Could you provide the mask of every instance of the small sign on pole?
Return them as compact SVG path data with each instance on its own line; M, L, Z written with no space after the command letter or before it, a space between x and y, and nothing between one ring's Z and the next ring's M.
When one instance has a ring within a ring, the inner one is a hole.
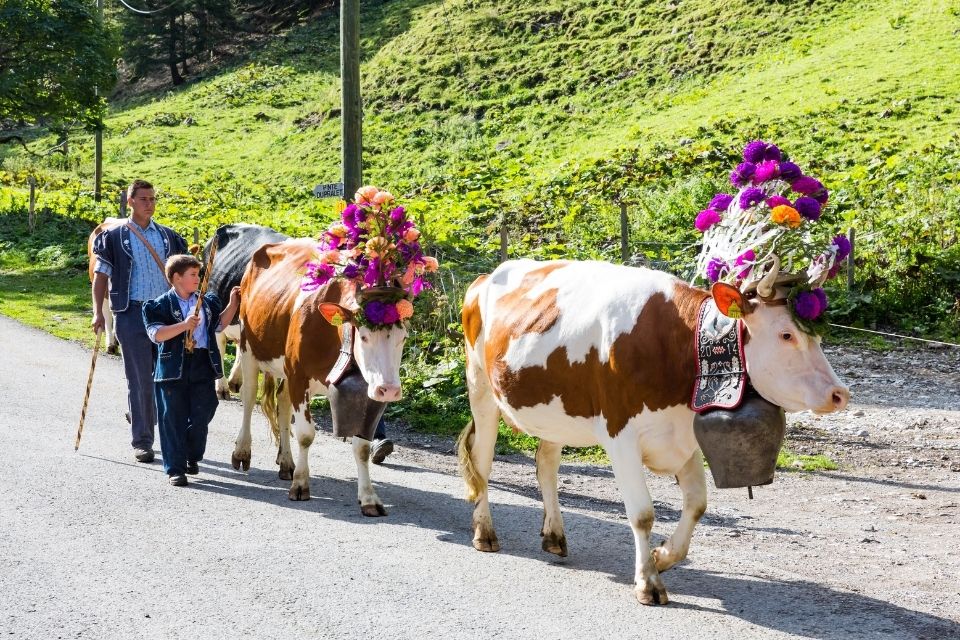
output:
M340 198L344 198L344 185L341 181L337 183L329 183L316 185L313 190L313 195L318 198L330 198L335 197Z

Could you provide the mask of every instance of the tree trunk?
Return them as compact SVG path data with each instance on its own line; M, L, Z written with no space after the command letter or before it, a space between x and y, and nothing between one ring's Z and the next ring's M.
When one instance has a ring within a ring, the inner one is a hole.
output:
M177 39L176 13L171 11L169 18L168 49L168 66L170 71L172 83L175 86L183 84L184 80L179 71L177 65L176 45Z

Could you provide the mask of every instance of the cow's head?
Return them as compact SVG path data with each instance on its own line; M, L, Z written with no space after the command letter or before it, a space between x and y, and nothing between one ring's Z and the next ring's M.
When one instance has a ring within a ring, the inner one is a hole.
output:
M343 304L324 302L319 305L319 309L324 318L333 325L339 327L346 323L352 324L356 330L353 345L353 356L364 378L368 384L368 397L376 401L385 402L399 401L402 396L400 377L400 365L404 343L407 336L406 328L401 323L373 328L357 322L356 316L361 306L352 298L349 303L341 300Z
M812 410L818 413L828 413L844 409L849 401L849 389L840 382L821 349L819 337L805 332L796 325L786 304L786 290L770 282L764 295L750 297L729 284L718 283L713 286L712 293L720 311L728 316L742 318L747 331L745 350L746 364L751 383L761 396L789 412Z

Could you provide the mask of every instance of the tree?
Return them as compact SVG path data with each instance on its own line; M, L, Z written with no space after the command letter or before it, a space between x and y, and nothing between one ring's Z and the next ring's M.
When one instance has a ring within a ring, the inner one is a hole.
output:
M154 71L166 68L174 85L182 84L188 71L187 65L190 60L211 59L216 48L238 29L233 0L180 0L155 13L146 15L123 11L116 14L121 24L123 36L123 59L132 68L134 78L143 77Z
M105 98L115 83L119 46L118 34L99 18L95 2L88 0L0 0L0 121L58 126L75 123L91 128L99 124L106 106Z

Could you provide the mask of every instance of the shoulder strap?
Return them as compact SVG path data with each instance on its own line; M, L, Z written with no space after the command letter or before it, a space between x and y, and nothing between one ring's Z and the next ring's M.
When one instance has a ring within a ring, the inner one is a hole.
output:
M158 254L139 229L138 230L136 223L131 222L127 224L130 229L141 241L147 248L154 259L157 265L166 280L166 275L164 265Z

